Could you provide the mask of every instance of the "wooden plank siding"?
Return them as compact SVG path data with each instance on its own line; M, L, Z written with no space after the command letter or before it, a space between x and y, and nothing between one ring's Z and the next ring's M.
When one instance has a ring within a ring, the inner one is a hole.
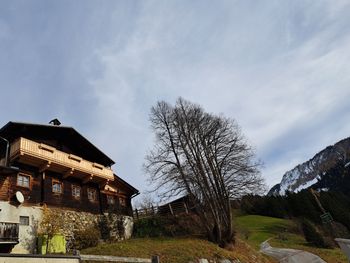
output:
M9 177L7 176L0 176L0 200L3 200L8 201L9 197L10 183Z
M49 206L78 211L100 214L105 212L114 211L120 214L132 216L131 198L139 194L138 190L113 173L111 167L115 162L71 127L9 122L6 126L0 129L0 135L8 140L10 144L7 166L12 166L10 173L0 169L0 201L7 201L16 206L20 205L14 196L18 190L24 195L23 206L40 206L45 204ZM53 180L58 180L62 185L62 191L58 193L53 192ZM88 196L89 189L96 191L95 200L89 200ZM112 196L116 201L112 204L108 203L108 196ZM73 196L73 192L77 193L77 187L80 187L80 197ZM17 182L18 174L22 176L18 186ZM29 178L29 186L27 186Z
M29 188L17 185L17 173L9 175L0 175L0 200L9 201L16 205L15 194L18 190L23 194L25 200L23 205L27 206L32 205L40 205L44 203L49 206L51 206L98 214L99 213L109 211L115 211L121 214L128 215L132 215L131 204L130 198L124 190L119 194L111 193L100 190L100 185L90 182L85 184L80 180L74 177L70 177L63 179L63 175L55 172L47 171L42 173L35 167L17 162L15 165L20 168L19 174L30 176L30 181ZM52 183L54 180L62 182L62 193L59 194L52 191ZM81 190L79 199L72 195L72 185L79 186ZM96 200L92 201L88 199L88 189L96 190ZM108 194L115 196L115 205L108 204L107 199ZM125 206L120 205L119 201L119 197L125 198ZM43 173L45 174L43 180Z

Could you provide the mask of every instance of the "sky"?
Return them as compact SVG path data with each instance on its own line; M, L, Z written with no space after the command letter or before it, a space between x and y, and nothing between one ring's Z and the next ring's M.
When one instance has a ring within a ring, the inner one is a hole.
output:
M350 135L350 2L346 0L315 1L311 0L270 1L256 0L227 1L183 0L155 1L83 0L69 1L24 0L10 1L0 0L0 85L1 89L0 126L12 121L47 123L56 117L66 126L72 126L102 150L116 162L112 169L121 177L143 192L150 189L142 166L146 154L155 144L149 121L150 108L161 99L173 104L179 96L203 106L206 111L232 118L237 121L246 137L255 150L257 158L264 163L261 173L270 187L279 182L284 173L296 165L309 159L320 150Z

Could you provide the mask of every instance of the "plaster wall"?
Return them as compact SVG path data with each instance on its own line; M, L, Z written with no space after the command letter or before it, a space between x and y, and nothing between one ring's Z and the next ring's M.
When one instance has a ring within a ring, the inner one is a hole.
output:
M12 205L8 202L0 201L0 222L4 222L19 223L20 216L25 216L29 218L29 225L19 225L19 242L12 251L14 253L31 253L35 252L36 244L36 240L38 225L42 217L42 208L37 206L22 206L24 205L16 206Z
M75 230L82 230L94 227L98 227L99 222L103 216L108 218L107 223L110 229L110 238L113 240L122 240L131 238L133 230L133 218L129 216L125 216L112 214L109 217L108 214L103 215L62 209L58 208L48 208L54 211L59 215L63 216L64 220L64 225L61 231L64 236L68 239L72 236ZM0 222L4 222L19 223L20 216L25 216L29 217L29 225L19 225L19 244L16 245L12 251L12 253L36 253L36 239L39 225L43 215L43 208L39 206L22 206L24 205L16 206L12 205L8 202L0 201ZM120 234L118 230L120 223L123 227L124 231Z

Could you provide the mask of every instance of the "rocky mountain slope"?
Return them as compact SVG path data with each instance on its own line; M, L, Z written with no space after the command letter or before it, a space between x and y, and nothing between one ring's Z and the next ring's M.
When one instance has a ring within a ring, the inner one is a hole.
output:
M332 168L335 165L340 162L344 162L344 165L349 165L350 153L350 137L340 141L333 145L326 148L318 153L311 159L303 163L298 165L294 168L284 174L280 183L271 188L268 195L284 195L287 191L292 192L297 192L301 190L309 187L313 185L319 181L328 169Z

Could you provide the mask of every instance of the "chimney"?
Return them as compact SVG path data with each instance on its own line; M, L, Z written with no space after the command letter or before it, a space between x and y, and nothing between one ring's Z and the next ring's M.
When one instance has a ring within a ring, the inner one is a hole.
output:
M56 118L52 120L48 123L55 126L60 126L61 124L61 122Z

